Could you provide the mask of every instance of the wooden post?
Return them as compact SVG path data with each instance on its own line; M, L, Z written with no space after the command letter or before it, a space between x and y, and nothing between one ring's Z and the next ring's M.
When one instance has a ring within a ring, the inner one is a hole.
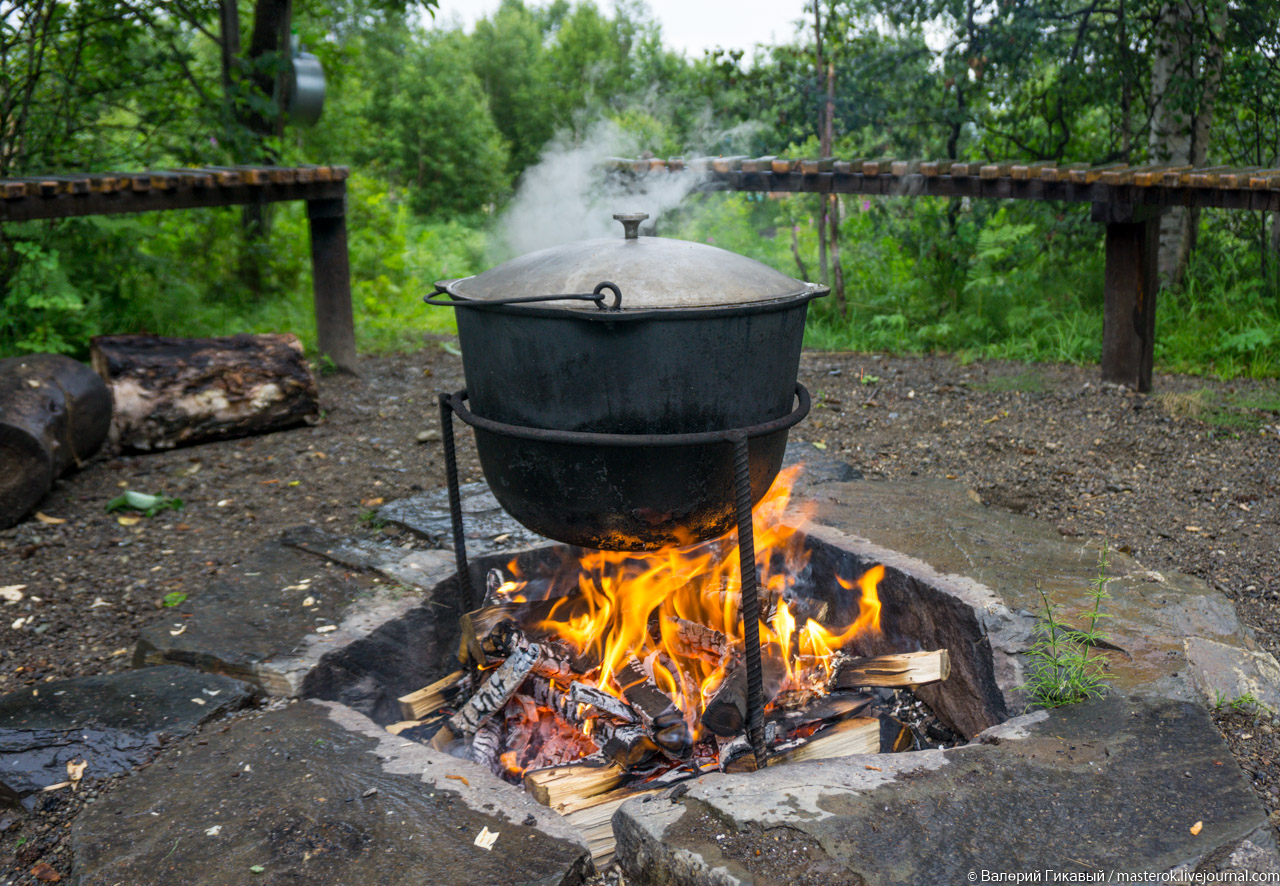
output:
M319 351L330 358L339 370L355 373L356 369L356 349L351 296L344 195L341 199L308 200L308 218L310 227L314 296Z
M1095 202L1093 206L1093 221L1105 224L1104 324L1102 354L1102 380L1122 384L1143 392L1151 391L1154 353L1156 302L1159 285L1158 275L1159 217L1166 207Z

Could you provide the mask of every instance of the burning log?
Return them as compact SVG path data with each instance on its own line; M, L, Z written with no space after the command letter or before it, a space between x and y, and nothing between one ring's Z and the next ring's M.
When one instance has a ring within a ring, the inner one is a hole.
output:
M502 751L502 733L501 726L495 718L491 718L484 722L476 732L471 743L471 756L474 761L493 771L497 771L499 755Z
M625 700L639 715L641 722L657 744L665 751L678 759L688 759L693 750L693 739L683 714L666 694L662 692L644 670L638 661L633 659L620 669L615 676Z
M591 738L606 757L626 769L634 767L653 756L660 749L643 727L621 724L616 724L606 719L592 720ZM568 694L557 689L545 678L535 676L530 680L533 690L532 697L537 704L550 708L572 725L582 723L577 713L577 705L570 700Z
M948 649L848 659L841 663L830 684L832 688L845 689L859 687L908 687L946 680L950 673L950 659Z
M829 695L815 700L796 710L775 710L768 718L769 724L776 724L778 729L787 734L814 723L844 719L860 714L874 702L874 696L867 694L841 694Z
M512 620L505 620L498 623L480 645L486 654L504 658L508 657L535 644L528 638ZM578 678L578 672L567 654L562 654L554 648L554 641L545 641L538 644L540 652L532 672L546 678L567 683Z
M460 695L464 688L461 683L465 673L459 670L421 689L396 699L400 705L402 715L407 722L419 720L449 704Z
M573 764L529 771L525 774L523 782L527 791L542 805L555 807L571 800L582 800L602 794L619 786L625 774L623 768L614 763L603 764L594 762L582 761Z
M671 647L676 654L684 658L700 660L716 666L724 666L733 648L728 639L722 632L694 621L676 617L673 621L674 629Z
M488 666L492 657L503 657L505 645L510 642L507 633L494 634L502 623L511 622L519 631L537 634L531 628L550 619L567 620L586 611L586 601L579 595L518 603L500 603L469 612L460 617L461 636L458 657L463 665ZM555 657L573 662L578 672L585 672L595 665L577 661L566 652ZM539 637L538 641L554 649L554 640Z
M541 648L536 644L530 644L508 658L471 697L467 702L449 721L449 727L456 734L463 733L469 735L474 735L487 720L504 707L530 673L541 656Z
M634 724L638 719L634 711L627 703L604 691L581 681L575 681L570 684L569 700L576 705L584 705L594 709L602 715L611 717L628 724Z
M705 707L701 718L702 724L717 736L732 737L744 731L748 712L746 667L741 658L736 655L728 666L726 675L715 694ZM764 699L766 704L772 699L785 676L785 665L773 656L765 655L763 649L761 662L763 673Z

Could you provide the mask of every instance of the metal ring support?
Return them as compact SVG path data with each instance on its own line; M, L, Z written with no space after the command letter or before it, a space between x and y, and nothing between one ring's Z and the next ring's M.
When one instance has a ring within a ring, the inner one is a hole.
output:
M793 411L784 417L749 427L705 432L665 434L621 434L567 431L537 428L508 424L481 417L467 410L463 403L467 398L467 392L463 390L450 395L440 394L442 401L447 400L450 408L465 423L475 428L498 435L529 441L609 447L644 447L687 446L720 443L732 444L741 438L755 438L788 429L803 420L811 409L811 398L806 388L797 381L795 393L798 403Z

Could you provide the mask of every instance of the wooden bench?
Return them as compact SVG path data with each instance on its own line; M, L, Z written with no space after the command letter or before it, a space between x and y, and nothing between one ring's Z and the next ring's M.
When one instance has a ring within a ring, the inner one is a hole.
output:
M804 159L724 157L719 158L614 160L611 167L632 176L694 172L705 176L707 189L771 192L794 192L1046 200L1092 203L1092 218L1105 226L1104 326L1101 364L1103 379L1147 391L1151 389L1155 333L1159 216L1174 206L1280 211L1280 169L1197 168L1168 165L1141 166L1000 162Z
M314 300L319 350L340 369L354 372L356 356L345 215L347 167L305 166L299 167L220 167L117 173L55 175L0 179L0 222L16 222L95 215L254 204L299 200L306 201L310 231Z

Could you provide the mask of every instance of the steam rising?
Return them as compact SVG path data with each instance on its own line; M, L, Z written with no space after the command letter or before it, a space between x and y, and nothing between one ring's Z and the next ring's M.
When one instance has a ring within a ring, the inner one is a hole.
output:
M704 182L705 176L688 171L672 175L662 173L635 177L607 175L602 167L610 157L637 157L641 150L639 140L608 120L591 125L585 135L576 140L562 134L549 144L539 163L524 172L516 195L500 219L497 236L500 259L581 239L621 236L622 228L611 216L617 212L645 212L650 217L642 231L648 234L663 212L673 208Z

